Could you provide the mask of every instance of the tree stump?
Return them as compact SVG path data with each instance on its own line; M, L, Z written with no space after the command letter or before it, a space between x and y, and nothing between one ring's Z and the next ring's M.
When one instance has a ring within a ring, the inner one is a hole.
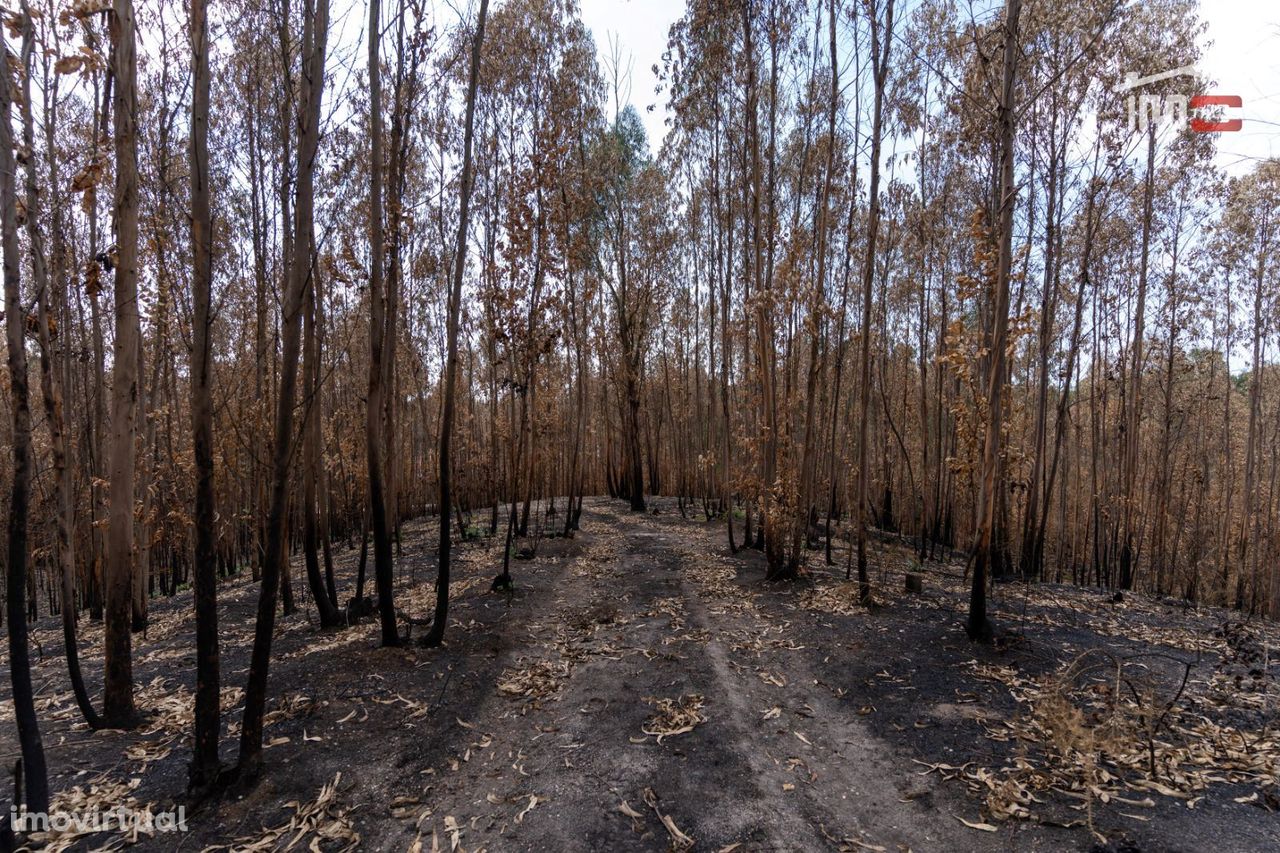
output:
M923 578L921 574L913 572L908 572L905 576L905 591L914 594L919 594L923 592Z

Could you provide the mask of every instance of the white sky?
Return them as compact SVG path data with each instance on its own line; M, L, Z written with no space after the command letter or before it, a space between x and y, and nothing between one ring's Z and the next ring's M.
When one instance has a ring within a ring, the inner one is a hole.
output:
M1218 81L1213 93L1242 96L1244 126L1240 132L1218 134L1218 164L1233 173L1248 171L1257 160L1280 156L1280 6L1270 0L1204 0L1201 13L1209 25L1208 38L1213 42L1205 52L1200 69L1207 77Z
M651 152L656 153L665 135L666 95L654 95L656 80L651 69L654 64L661 65L662 55L666 48L669 28L684 12L685 0L580 0L582 21L593 33L597 50L607 74L611 42L616 39L625 69L627 57L631 56L631 102L638 110L648 133Z
M1209 94L1229 94L1242 96L1244 127L1240 132L1218 134L1218 165L1234 174L1248 171L1257 160L1280 156L1280 4L1273 0L1202 0L1201 14L1208 24L1207 46L1199 69L1205 77L1218 81ZM665 133L665 95L654 95L653 64L660 64L670 26L684 11L684 0L581 0L582 19L594 34L601 58L609 56L611 39L619 41L622 58L633 57L631 102L638 108L649 134L651 150L657 150Z

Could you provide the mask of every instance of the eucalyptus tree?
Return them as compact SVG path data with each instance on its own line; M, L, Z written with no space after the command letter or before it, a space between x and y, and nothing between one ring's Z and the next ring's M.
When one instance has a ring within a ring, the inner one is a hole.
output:
M211 388L212 262L213 224L211 204L208 140L210 104L210 75L207 0L191 0L190 19L193 88L190 115L191 228L193 325L190 377L192 440L196 475L194 564L197 674L194 719L194 750L188 776L192 789L205 789L216 781L220 769L219 754L221 689L218 631L213 437L213 408Z
M1263 386L1267 370L1264 358L1265 342L1276 329L1280 272L1276 249L1280 246L1280 160L1263 160L1251 173L1232 180L1221 216L1216 243L1227 274L1246 296L1242 301L1248 308L1246 323L1249 330L1250 369L1248 375L1241 513L1234 540L1235 581L1232 602L1236 608L1254 611L1264 602L1270 603L1276 595L1274 580L1263 577L1265 545L1261 493L1263 446Z
M138 295L138 204L139 196L137 150L138 116L136 39L133 0L115 0L110 22L113 62L113 120L115 165L114 223L116 232L113 291L115 326L111 383L112 389L111 437L109 460L110 490L105 581L104 688L104 721L113 728L133 728L139 720L134 704L131 631L134 560L135 428L139 390L138 379L140 329Z
M613 331L620 346L615 370L622 386L619 394L625 463L621 487L632 511L645 511L643 458L641 450L641 393L648 342L658 305L653 258L642 255L640 244L654 235L646 228L658 223L636 221L642 212L637 208L663 190L653 184L658 171L650 162L645 131L635 110L629 106L618 113L613 124L600 140L597 166L606 176L600 191L601 233L597 246L601 255L602 277L612 309Z
M314 186L321 130L320 124L323 95L325 45L329 21L328 0L304 0L301 49L302 75L296 110L296 175L293 200L294 217L289 279L284 294L281 319L282 353L275 421L270 503L266 526L266 541L252 653L246 688L237 772L246 779L259 774L262 762L262 731L271 648L283 567L287 562L285 527L288 504L289 474L297 437L294 426L302 314L314 271Z
M449 300L447 355L439 456L439 497L438 504L440 521L436 607L431 629L423 641L426 646L438 646L443 640L447 619L450 575L451 539L450 508L452 504L451 487L451 456L458 363L458 340L459 318L466 261L472 174L472 148L476 102L488 0L481 0L472 39L464 124L463 157L460 191L458 232Z
M989 279L988 308L990 312L989 361L985 391L987 414L983 448L981 489L979 495L979 518L975 546L970 602L966 630L971 640L991 639L992 628L986 613L986 590L988 571L996 561L993 534L998 496L997 474L1002 449L1003 397L1005 381L1005 364L1009 317L1009 289L1012 266L1014 210L1017 202L1014 168L1016 124L1015 84L1018 71L1020 0L1007 0L1002 24L1003 54L998 112L998 145L999 181L992 207L999 213L996 229L997 255L994 273Z
M6 572L9 662L15 718L24 774L25 805L29 811L47 812L50 800L44 750L36 714L30 659L27 603L28 529L32 471L31 425L25 340L27 316L23 308L18 229L17 171L12 126L13 81L11 65L6 61L0 71L0 246L3 250L4 305L12 424L12 450L13 473L7 524ZM30 54L32 20L28 13L23 24L28 47L23 52L24 61ZM0 831L7 835L11 832L7 819Z

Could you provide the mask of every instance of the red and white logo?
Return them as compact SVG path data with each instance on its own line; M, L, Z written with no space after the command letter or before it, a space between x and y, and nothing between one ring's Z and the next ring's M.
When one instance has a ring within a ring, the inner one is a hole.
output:
M1221 119L1218 115L1206 117L1192 113L1208 108L1225 108L1239 110L1243 105L1241 97L1237 95L1194 94L1174 94L1142 93L1135 91L1150 84L1177 77L1197 77L1194 66L1189 65L1141 78L1134 72L1127 72L1124 82L1116 89L1119 93L1129 92L1126 98L1129 130L1146 132L1153 124L1158 127L1164 124L1189 124L1191 131L1200 133L1240 131L1244 120L1240 118Z

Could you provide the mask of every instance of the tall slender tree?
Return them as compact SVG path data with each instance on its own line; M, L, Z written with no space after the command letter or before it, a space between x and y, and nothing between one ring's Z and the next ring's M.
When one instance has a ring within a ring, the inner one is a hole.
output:
M471 47L463 142L463 158L460 188L458 229L449 294L444 393L439 446L439 495L437 503L440 521L435 613L430 630L423 640L426 646L438 646L443 640L447 620L450 574L451 540L450 508L453 502L451 459L455 413L455 402L458 364L458 342L463 280L465 268L472 182L472 151L476 98L479 81L481 51L489 0L481 0Z
M47 812L49 805L49 790L44 751L35 709L29 653L27 614L28 523L32 469L31 428L25 336L27 318L22 299L16 184L15 146L12 131L13 80L6 49L5 63L0 70L0 246L3 250L4 301L12 418L12 445L13 475L7 526L7 602L9 661L15 717L22 759L25 805L32 812ZM28 15L24 25L30 33L31 21ZM7 816L3 832L9 831Z
M314 221L315 175L321 130L320 125L329 11L328 0L303 0L302 71L296 109L296 171L291 264L281 315L281 368L277 398L269 515L266 524L266 544L250 665L246 688L237 773L245 782L260 774L262 763L262 735L270 655L283 568L287 561L285 530L289 498L289 475L297 440L294 426L302 315L314 271Z
M383 646L394 646L400 643L393 598L393 574L390 524L387 515L387 491L384 479L387 449L384 445L384 396L387 376L383 365L387 309L384 288L385 242L384 238L383 179L384 166L380 42L381 29L380 14L381 0L369 0L368 61L370 110L370 194L369 217L370 267L369 279L370 319L370 354L366 420L370 510L374 542L374 570ZM442 517L449 518L448 504L443 504L440 510Z
M852 509L856 539L856 556L860 599L865 603L870 600L871 593L866 554L866 519L870 478L868 448L868 433L870 413L872 313L873 289L876 267L876 250L880 226L880 165L883 131L885 97L893 32L894 0L886 0L882 23L873 4L869 5L874 88L867 225L862 268L862 323L860 331L860 377L857 428L858 485Z
M192 257L192 345L190 371L191 416L195 479L194 607L196 624L196 683L193 756L189 771L189 785L195 790L206 789L216 781L220 768L218 744L220 731L220 661L218 633L213 435L213 409L211 388L212 266L212 226L208 140L210 101L210 81L207 0L191 0L189 21L192 56L192 90L189 149L191 192L190 234Z
M1017 200L1017 189L1014 178L1014 150L1016 135L1015 88L1019 51L1018 34L1021 0L1006 0L1003 36L1002 82L997 116L999 180L995 207L998 211L996 271L988 284L990 324L985 400L987 408L978 506L979 522L976 539L969 611L965 630L972 640L989 641L992 635L992 627L986 612L986 598L989 569L995 564L993 531L998 500L997 475L1003 449L1003 395L1006 376L1010 279L1012 264L1014 212Z
M133 695L132 647L132 589L134 566L136 419L139 392L138 383L140 328L138 299L139 183L137 160L137 102L135 18L132 0L114 0L111 24L114 78L113 117L115 153L114 221L116 230L114 296L115 332L111 381L112 393L111 436L109 459L110 486L105 581L105 649L104 720L113 728L131 728L139 722Z
M25 160L26 228L36 289L37 316L41 382L56 491L56 534L59 571L59 598L65 653L72 690L82 715L91 729L101 728L102 721L90 699L80 666L77 631L74 489L64 408L65 354L62 365L55 364L54 341L57 322L50 308L51 292L56 286L58 308L66 303L62 251L48 249L42 224L43 206L39 189L36 158L32 156ZM36 36L34 22L28 4L23 2L23 48L24 88L22 101L23 143L27 151L35 151L35 142L31 84ZM62 213L55 209L51 217L54 235L62 235ZM49 156L51 174L57 175L56 157ZM46 127L56 124L56 115L46 116ZM57 90L47 103L57 103ZM55 244L63 238L55 236Z

